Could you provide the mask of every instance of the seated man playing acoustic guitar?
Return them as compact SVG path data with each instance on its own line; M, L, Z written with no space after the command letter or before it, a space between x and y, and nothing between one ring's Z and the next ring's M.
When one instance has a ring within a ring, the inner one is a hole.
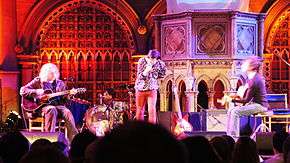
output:
M51 63L48 63L43 65L40 71L39 76L35 78L25 86L21 87L20 91L20 95L24 97L45 97L45 90L52 90L53 93L58 92L65 91L66 87L63 81L59 79L59 71L56 65ZM45 122L45 131L48 132L55 132L55 128L57 120L58 114L59 112L64 119L68 132L68 137L70 141L73 139L74 135L76 135L78 132L77 128L76 128L73 116L69 109L64 106L60 101L59 99L49 105L43 106L45 107L40 108L43 114L44 114ZM74 89L70 90L69 94L74 94L76 93Z
M233 107L235 108L230 108L228 111L228 115L227 134L236 137L240 136L239 133L239 117L244 116L250 116L250 115L266 111L268 107L268 104L266 98L266 94L265 81L262 75L259 74L259 70L261 63L258 57L248 57L243 63L241 67L242 72L246 73L248 78L245 87L247 88L244 97L232 96L227 98L227 102L231 101L235 103L240 103L244 105Z

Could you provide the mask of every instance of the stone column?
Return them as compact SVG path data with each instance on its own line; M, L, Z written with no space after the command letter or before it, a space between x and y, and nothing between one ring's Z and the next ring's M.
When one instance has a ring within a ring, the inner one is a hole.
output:
M160 44L161 40L160 41L161 37L161 23L159 19L158 21L158 17L154 17L154 26L155 36L154 34L155 38L154 47L160 51L161 53L161 42Z
M2 111L0 114L4 115L1 118L5 119L8 113L13 110L19 112L19 103L18 80L19 73L17 70L17 62L15 48L17 37L16 26L17 28L16 19L16 0L2 0L0 3L0 76L2 88Z
M185 92L186 96L186 111L189 112L194 112L195 110L195 96L197 96L196 93L197 95L196 91L192 91L190 90Z
M192 91L193 99L193 108L190 109L193 109L188 112L197 112L197 97L199 92L197 91Z
M264 48L264 26L265 14L260 14L258 20L258 56L262 57Z
M163 112L167 111L168 110L167 101L167 96L166 92L162 91L161 93L160 91L160 111Z
M0 69L9 71L13 71L17 70L16 54L14 49L16 45L17 30L16 29L17 25L16 24L16 1L14 0L4 0L6 1L1 1L0 8L0 29L1 27L0 34Z
M233 13L232 14L230 18L231 20L230 36L231 37L229 38L234 40L230 41L230 49L229 53L231 56L235 56L236 55L237 47L236 28L235 30L237 16Z
M214 109L215 108L214 103L214 97L215 91L212 90L208 91L209 102L208 100L209 103L208 104L209 109Z

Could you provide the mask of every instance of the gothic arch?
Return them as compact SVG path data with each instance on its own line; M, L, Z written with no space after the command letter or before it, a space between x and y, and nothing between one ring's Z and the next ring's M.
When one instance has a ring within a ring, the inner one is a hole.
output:
M269 11L268 16L266 19L265 29L267 33L266 38L266 52L269 53L265 55L267 60L266 59L264 66L266 81L266 86L268 87L268 91L274 93L287 93L289 98L290 93L289 89L290 83L290 75L289 66L284 62L290 62L289 55L290 51L289 50L289 34L290 26L289 28L290 14L290 8L288 0L278 0Z
M132 62L131 58L136 49L136 42L134 39L134 30L124 15L130 15L130 12L124 13L128 8L119 13L119 8L124 7L123 1L113 1L119 4L117 9L110 7L107 3L114 0L109 0L104 3L96 0L75 0L65 1L55 0L55 2L48 0L45 2L51 10L43 10L43 20L40 15L34 15L35 19L35 30L32 30L34 25L28 24L32 27L25 27L22 36L31 39L30 44L35 46L31 53L33 55L45 56L45 61L38 61L41 63L51 62L51 54L57 54L54 60L61 69L61 78L64 80L70 78L74 78L75 83L67 81L68 88L73 87L83 87L87 88L87 96L80 95L79 97L94 102L97 100L97 94L103 92L103 90L109 87L114 87L116 91L117 100L128 100L128 94L124 91L120 85L129 84L134 81L129 77L135 72L131 69ZM62 55L67 55L67 62L64 58L60 59ZM134 16L127 19L134 19Z
M88 5L94 5L100 7L105 8L106 12L110 12L116 16L123 23L120 23L128 27L130 35L131 35L136 47L138 47L134 36L137 34L135 29L137 29L140 23L138 15L135 12L126 1L121 1L107 0L101 2L97 0L72 0L68 1L58 0L47 0L45 1L39 1L31 10L31 11L27 17L26 21L23 23L22 28L19 33L18 40L18 44L24 47L26 53L34 53L37 48L36 44L39 37L39 33L41 29L42 25L47 19L51 19L51 17L57 15L57 11L60 13L69 8L79 5L80 3ZM117 3L118 6L113 6Z
M165 76L163 80L162 79L162 84L160 86L160 92L163 93L161 92L166 92L166 89L168 82L172 82L173 76L172 74ZM174 81L173 81L173 82L177 83Z
M230 90L231 86L230 85L230 81L223 75L219 74L213 81L212 88L214 88L214 86L216 83L216 82L220 80L223 84L225 88L225 90Z
M213 85L214 95L213 99L215 108L222 109L224 109L224 105L223 107L219 102L218 104L217 99L221 99L224 95L224 91L226 90L224 82L220 79L219 79L215 80L215 81Z
M180 106L180 110L184 112L187 111L186 108L186 93L185 93L187 88L186 87L186 83L182 80L181 80L178 85L179 99Z
M204 81L206 83L209 90L211 89L213 84L212 85L212 80L208 75L204 74L202 75L197 78L195 84L196 82L195 86L195 90L198 90L198 84L202 81Z
M183 81L187 81L185 79L187 78L182 74L180 74L175 80L177 86L179 86L181 82L184 82L184 84L187 86L185 87L189 87L186 85L186 82Z
M198 92L197 99L197 104L198 104L197 108L202 109L208 109L209 105L209 97L208 95L209 87L208 83L204 80L199 80L201 81L197 82L197 88Z
M264 28L265 32L264 32L266 37L265 38L265 50L268 52L272 51L271 50L271 44L277 29L278 28L281 21L283 21L282 15L287 14L284 12L287 12L287 7L289 10L289 1L287 0L277 0L268 11L267 14L267 16L265 20L265 24Z
M154 25L154 23L153 16L159 14L165 14L167 9L166 2L166 0L161 0L157 2L151 9L147 14L145 18L146 22L147 22L147 26L151 27L151 29Z

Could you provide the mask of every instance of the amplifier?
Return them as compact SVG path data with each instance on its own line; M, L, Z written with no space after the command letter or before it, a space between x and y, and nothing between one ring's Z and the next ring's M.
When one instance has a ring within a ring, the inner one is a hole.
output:
M207 125L206 131L222 132L226 132L227 126L227 110L223 109L209 109L204 111L206 111L206 127Z

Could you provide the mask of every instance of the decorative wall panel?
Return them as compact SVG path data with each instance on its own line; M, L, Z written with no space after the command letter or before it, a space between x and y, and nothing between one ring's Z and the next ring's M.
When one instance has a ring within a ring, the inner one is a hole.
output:
M187 30L185 22L181 24L168 25L164 25L163 28L163 36L164 40L163 44L164 50L164 56L171 57L175 56L181 57L186 55L186 48L187 50L186 39L187 39L186 35Z
M220 54L224 55L226 51L226 39L225 41L226 36L225 29L225 25L223 24L198 24L197 27L197 50L196 48L197 54Z
M104 6L82 5L77 7L65 8L57 11L63 11L63 13L54 13L43 26L39 38L39 48L41 59L39 62L42 64L49 62L55 63L59 66L61 73L61 78L67 81L69 87L86 87L88 91L82 98L95 102L97 99L97 94L102 92L109 87L114 87L117 92L117 100L124 100L128 99L127 91L123 89L125 84L129 84L133 82L130 78L134 72L131 71L131 56L135 48L134 42L129 30L124 21L112 10L104 8Z
M269 89L271 91L274 93L286 93L288 94L288 98L290 101L290 88L289 90L290 84L290 69L288 64L287 66L286 61L289 65L290 62L290 7L283 12L282 13L273 25L269 39L271 40L269 49L272 57L267 59L265 62L266 63L265 67L268 68L268 71L264 72L267 78ZM267 72L271 74L269 76Z
M237 54L240 55L254 55L255 53L256 44L255 41L255 34L256 36L255 26L253 25L251 25L237 24Z

